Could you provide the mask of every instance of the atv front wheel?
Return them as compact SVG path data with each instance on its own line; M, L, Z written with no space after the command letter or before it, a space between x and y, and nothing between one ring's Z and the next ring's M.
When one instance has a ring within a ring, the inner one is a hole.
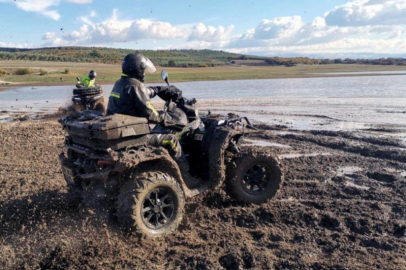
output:
M142 174L132 179L128 180L122 187L117 202L117 215L118 221L127 232L133 232L150 237L158 237L165 236L176 230L182 220L183 216L185 201L183 191L175 179L170 175L160 172L151 172Z
M251 151L244 153L242 153L231 162L227 169L227 174L226 185L230 195L239 201L250 203L259 204L264 203L275 196L280 188L282 183L282 175L278 160L266 153L260 152Z

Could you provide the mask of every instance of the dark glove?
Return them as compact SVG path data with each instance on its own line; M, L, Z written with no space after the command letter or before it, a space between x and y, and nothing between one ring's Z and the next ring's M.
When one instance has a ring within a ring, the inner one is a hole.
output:
M172 101L176 103L182 98L182 91L177 88L174 86L169 86L171 87L167 87L163 88L163 86L158 93L158 96L162 99L166 101Z
M185 103L185 105L187 105L191 106L197 103L197 100L194 98L190 99L184 99Z

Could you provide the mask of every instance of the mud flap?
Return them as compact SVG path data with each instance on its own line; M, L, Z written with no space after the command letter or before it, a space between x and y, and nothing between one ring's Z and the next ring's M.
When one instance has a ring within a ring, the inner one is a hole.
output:
M64 177L68 185L73 185L74 183L74 175L73 170L65 166L62 166L62 171L64 175Z

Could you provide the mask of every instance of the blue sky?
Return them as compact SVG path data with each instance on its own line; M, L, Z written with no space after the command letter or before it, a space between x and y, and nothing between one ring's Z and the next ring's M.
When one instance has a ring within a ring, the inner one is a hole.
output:
M218 49L240 53L263 55L348 55L362 56L373 54L406 54L406 0L284 0L103 0L0 0L0 47L83 46L98 46L140 49L172 49L179 48L202 49Z

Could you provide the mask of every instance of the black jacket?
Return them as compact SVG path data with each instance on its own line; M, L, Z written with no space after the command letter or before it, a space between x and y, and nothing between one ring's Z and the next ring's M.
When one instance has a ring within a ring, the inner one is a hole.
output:
M156 111L151 104L151 99L157 95L160 91L169 89L166 87L146 87L143 83L136 79L124 76L116 82L110 95L108 104L107 115L118 114L122 114L147 118L150 122L159 123L165 119L163 111Z

